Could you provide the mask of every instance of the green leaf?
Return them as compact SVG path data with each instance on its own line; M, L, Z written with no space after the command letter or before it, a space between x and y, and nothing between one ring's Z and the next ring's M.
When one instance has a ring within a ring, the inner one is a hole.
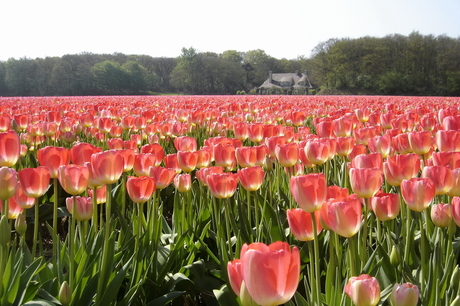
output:
M102 297L98 302L99 305L110 305L110 304L117 295L116 293L118 292L122 283L125 278L128 268L133 258L132 256L131 258L118 272L112 280L110 280L108 285Z
M239 305L236 299L236 297L234 293L226 286L228 285L224 285L219 289L214 289L213 292L220 306L237 306Z
M173 291L158 298L147 304L146 306L150 306L165 305L176 298L183 295L186 292L184 291Z
M24 304L22 305L25 306L55 306L56 304L46 300L34 300L36 301L31 301Z
M38 258L30 265L26 269L22 274L20 278L20 282L19 287L20 289L18 294L15 300L15 305L19 305L23 304L24 296L25 298L26 294L30 294L27 289L29 289L29 285L33 285L30 287L33 291L37 291L38 287L34 286L31 282L32 278L36 273L42 264L42 259Z

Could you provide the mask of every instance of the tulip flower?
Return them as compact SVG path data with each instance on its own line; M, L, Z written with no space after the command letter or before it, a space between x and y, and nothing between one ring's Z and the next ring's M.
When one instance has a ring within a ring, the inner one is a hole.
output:
M24 209L28 209L33 207L35 204L35 198L29 197L25 194L24 193L23 189L20 182L18 182L17 190L15 194L11 199L13 199L17 204L19 206Z
M91 189L88 190L88 195L92 198L95 196L96 198L96 203L98 204L102 204L106 202L106 189L107 191L106 185L103 186L99 188ZM96 194L94 195L94 189Z
M178 174L182 172L182 170L179 165L177 157L177 153L172 153L174 154L167 154L164 158L164 163L166 168L173 170Z
M344 289L345 293L350 297L355 306L374 306L378 304L380 299L380 286L376 278L370 276L366 274L363 274L357 277L351 277L346 285Z
M85 221L90 220L93 215L93 206L92 201L90 197L84 197L76 196L75 198L75 202L76 206L74 211L73 209L74 197L70 197L66 198L66 206L68 211L72 214L73 210L74 212L75 214L73 216L76 220L81 221Z
M196 173L196 177L199 181L203 183L204 186L207 186L207 176L213 173L224 173L224 168L219 166L215 166L211 167L208 167L199 169Z
M410 283L405 283L401 284L394 284L391 294L390 299L392 306L415 306L418 304L419 296L419 291L418 286Z
M134 158L133 169L134 173L138 176L145 176L149 175L149 168L155 165L157 161L156 162L156 157L154 154L146 153L138 153L140 154L135 154Z
M334 185L332 185L327 187L326 191L327 197L326 195L326 200L333 198L336 199L346 198L349 196L349 192L348 188L342 188L338 186Z
M340 137L336 138L336 151L337 155L342 156L346 156L350 154L352 150L354 145L355 145L356 141L353 137Z
M352 189L360 198L370 198L374 196L379 190L383 183L383 178L382 171L378 168L363 168L359 169L355 168L351 168L349 172L350 177L350 181Z
M241 250L240 258L241 262L244 283L249 294L254 301L260 305L279 305L288 302L296 292L299 280L300 270L300 253L297 247L292 248L285 242L278 241L268 245L261 243L244 244Z
M188 152L196 151L197 149L197 143L195 138L186 136L181 136L174 139L174 146L176 149L176 151L190 151Z
M236 160L239 166L244 168L245 167L252 167L256 165L257 157L257 151L256 147L239 147L235 149L235 154Z
M149 176L154 178L156 187L156 189L163 189L170 185L173 181L174 178L176 174L176 172L174 169L170 169L162 167L150 167L149 174Z
M37 198L44 195L49 186L50 182L50 175L48 169L42 166L35 168L26 168L19 171L19 179L23 190L25 195L32 198Z
M179 166L183 172L189 173L196 169L197 164L198 162L199 154L195 151L178 151L176 157L177 155L177 160Z
M229 167L236 163L235 148L233 145L226 145L218 144L213 147L213 151L214 159L216 166Z
M173 181L174 185L180 193L181 192L187 192L191 189L192 185L192 181L190 173L185 173L187 174L179 174L175 176Z
M442 195L448 193L451 188L453 184L453 176L452 171L448 168L444 166L427 166L422 169L422 173L421 177L426 178L430 178L434 184L435 188L435 195Z
M151 144L145 145L141 147L141 153L150 153L156 155L157 159L157 164L156 162L155 166L159 166L164 158L165 154L163 147L159 144L157 143L153 143Z
M435 195L435 186L433 182L430 178L410 178L412 179L401 181L401 193L406 203L410 209L419 212L421 212L428 208Z
M114 150L110 150L102 152L91 155L91 162L93 169L93 173L94 178L100 182L105 185L114 183L118 181L122 174L124 169L123 157L118 151Z
M287 143L283 145L277 145L275 148L275 155L279 163L284 167L291 167L295 165L298 161L299 157L298 154L299 148L297 143Z
M360 230L362 218L362 205L356 195L351 195L345 199L329 199L321 208L321 219L325 227L344 237L348 238L353 236Z
M7 200L11 198L16 194L18 187L18 176L17 172L13 168L5 167L0 167L0 200Z
M382 221L386 221L394 219L397 217L400 211L400 199L398 194L388 193L378 193L370 199L370 202L372 209L376 216L378 220Z
M287 218L290 230L293 235L297 240L304 241L312 241L314 238L313 225L312 218L312 214L305 211L299 208L295 209L291 209L287 210ZM319 234L322 230L320 219L320 212L318 209L314 214L316 221L316 226L317 234Z
M460 131L458 130L438 130L435 135L435 142L436 146L439 151L453 151L457 152L460 151Z
M383 168L383 159L381 154L379 153L372 153L368 154L362 154L355 156L351 162L351 167L354 168L378 168L382 170Z
M433 165L438 166L445 166L451 169L452 170L459 168L460 168L460 152L448 151L444 151L440 152L433 152L432 157Z
M436 204L432 206L431 211L431 219L434 225L440 227L447 227L451 224L452 218L452 206L449 204L444 204L440 203L442 204Z
M305 145L304 149L307 157L310 162L316 165L320 165L328 161L331 155L331 145L329 139L323 139L317 139L308 141Z
M348 159L351 160L352 160L357 156L363 154L367 154L367 146L363 144L358 144L354 145L351 151L348 155Z
M133 169L135 160L135 151L132 149L123 149L118 151L123 157L123 171L124 173L128 172Z
M248 127L249 139L253 142L258 143L262 141L264 136L264 124L260 123L253 123L255 124L250 124Z
M368 145L370 152L376 153L380 153L381 154L383 158L385 158L390 154L391 148L391 139L390 135L386 134L382 136L378 135L373 137L368 140Z
M0 167L11 167L16 164L19 159L20 155L20 140L18 134L14 131L10 131L6 132L0 132Z
M264 177L265 173L261 166L254 166L253 167L249 167L241 169L238 170L237 173L239 180L240 183L245 190L252 191L258 190L261 186L264 180Z
M241 287L243 280L243 274L241 260L239 259L235 259L232 261L228 262L227 267L227 269L229 280L230 285L232 289L237 296L240 296Z
M420 169L420 158L414 152L409 154L395 155L387 158L383 165L383 171L385 178L390 185L395 186L400 186L403 180L408 180L417 176Z
M211 161L211 152L209 149L202 147L201 149L196 151L198 156L198 159L196 167L198 168L202 168L207 167L210 165Z
M237 174L232 173L228 173L216 174L214 173L207 176L206 182L212 195L217 198L220 199L230 198L235 192L237 188L238 182L238 178Z
M326 181L325 177L323 173L313 173L309 174L291 177L290 182L290 189L293 196L299 207L305 211L310 213L320 209L323 204L326 200L327 192L326 185Z
M88 168L84 166L69 164L71 165L63 165L58 168L58 179L61 185L66 192L72 195L76 195L80 194L84 192L88 186L88 182L90 173Z
M412 150L415 154L422 155L428 153L433 146L433 139L432 132L428 131L423 131L421 132L412 132L408 133L408 138L410 146Z
M98 153L102 151L102 149L93 145L94 144L84 143L77 143L79 144L75 144L70 150L69 153L70 157L70 161L74 164L80 165L83 166L85 162L91 162L91 156L96 153Z
M287 142L286 137L282 136L274 136L266 138L264 142L269 150L271 158L276 156L275 150L278 145L285 145Z
M156 186L154 178L147 176L133 177L135 176L129 176L126 182L126 188L129 196L134 203L144 203L148 201L152 195L156 188Z

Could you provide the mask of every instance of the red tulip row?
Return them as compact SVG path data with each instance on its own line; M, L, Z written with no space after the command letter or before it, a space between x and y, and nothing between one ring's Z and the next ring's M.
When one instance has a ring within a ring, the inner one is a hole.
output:
M283 189L281 175L287 178L289 192L297 206L290 203L286 209L286 217L290 231L298 241L315 241L315 252L310 259L320 261L318 239L324 228L350 241L349 252L366 261L371 256L364 254L376 236L377 243L392 242L379 231L372 235L373 224L399 219L406 237L400 243L404 245L403 262L409 262L409 249L413 247L413 221L419 220L420 243L428 246L435 233L423 230L431 224L455 232L454 224L460 225L460 128L459 98L397 97L204 97L90 97L0 98L0 174L2 215L17 219L23 209L31 208L48 189L51 178L73 197L66 201L68 210L77 221L98 221L97 203L105 202L111 194L79 198L89 189L93 194L126 179L125 187L131 202L141 204L151 200L153 195L173 183L179 193L189 193L195 180L205 187L215 199L228 199L234 197L239 185L247 192L258 192L266 181L267 174ZM261 234L260 219L252 220L250 208L247 223L256 228L251 240L239 242L240 258L229 261L229 283L237 296L264 305L286 303L296 293L301 264L297 248L279 242L257 241ZM363 289L349 289L368 280L365 276L351 279L345 290L356 305L376 305L380 299L367 293L361 293L369 302L360 302L352 293ZM320 272L311 266L310 274L313 300L320 304L322 289ZM349 276L357 277L364 267L365 262L358 263L351 260ZM421 269L422 276L428 276L427 259L422 250ZM273 284L262 283L253 275L274 276ZM238 234L227 224L227 231L219 232L229 240ZM417 298L408 303L417 304L418 288L410 283L394 289L417 289ZM423 294L427 294L428 281L422 278L419 282ZM414 217L412 211L418 213L429 211L429 216ZM359 232L360 240L353 250L354 238ZM230 247L220 244L223 253ZM22 224L16 223L18 234ZM122 214L128 209L123 205Z

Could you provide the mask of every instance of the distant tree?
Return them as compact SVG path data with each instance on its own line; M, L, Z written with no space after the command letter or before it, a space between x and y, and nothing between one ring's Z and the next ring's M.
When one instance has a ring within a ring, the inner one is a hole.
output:
M202 67L201 58L193 47L187 48L182 48L182 52L177 61L177 65L171 73L171 85L178 90L187 92L191 94L199 93L201 80L200 79L200 68Z
M100 94L116 95L125 94L129 93L129 75L126 71L122 69L120 64L116 62L107 60L102 62L101 62L94 65L91 70L95 80L97 89Z
M6 85L5 78L6 72L5 65L6 67L5 62L0 61L0 96L6 96L8 93L8 89Z
M14 96L28 96L33 95L34 91L34 82L33 77L35 74L35 63L31 60L26 58L22 58L18 60L11 58L6 62L5 69L5 82L7 87L10 94Z
M126 79L127 83L123 85L126 87L126 92L130 94L138 94L145 93L145 91L149 89L148 84L148 74L147 69L142 66L138 63L131 60L121 65L121 69L127 74Z

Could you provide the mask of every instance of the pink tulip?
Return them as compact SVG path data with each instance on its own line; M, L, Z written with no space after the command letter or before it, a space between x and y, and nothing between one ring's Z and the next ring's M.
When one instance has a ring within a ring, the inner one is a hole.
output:
M435 195L435 186L432 180L428 178L413 178L411 179L402 181L401 186L401 193L406 203L410 209L419 212L421 212L428 208Z
M86 221L91 219L93 215L93 208L92 201L90 197L84 197L76 196L75 199L75 204L76 204L74 213L76 214L72 216L77 220L80 221ZM71 212L72 215L73 209L73 197L70 197L66 198L66 206L70 214Z
M300 208L307 212L312 212L320 209L323 204L326 200L327 192L326 185L326 181L325 177L323 173L315 174L317 173L309 174L291 177L290 182L290 189L293 196Z
M298 286L300 271L300 253L297 247L292 248L285 242L278 241L268 245L261 243L244 244L241 250L240 256L243 274L243 279L248 292L252 299L259 305L276 305L283 304L290 300L296 291Z
M337 199L330 199L321 207L321 219L324 225L329 229L344 237L348 238L354 236L359 230L361 226L362 216L362 205L357 196L355 195L351 195L347 198Z
M295 209L291 209L287 210L287 217L290 230L293 235L297 240L304 241L310 241L314 239L313 225L312 218L312 213L308 213L299 208ZM313 212L316 220L316 229L318 235L322 230L320 219L320 210Z
M405 283L403 284L395 284L393 287L390 298L391 302L393 306L415 306L418 304L419 296L419 290L417 286L413 284L409 283Z
M378 304L380 299L380 287L377 279L366 274L363 274L357 277L351 277L348 282L344 289L345 293L350 297L355 306L374 306Z

